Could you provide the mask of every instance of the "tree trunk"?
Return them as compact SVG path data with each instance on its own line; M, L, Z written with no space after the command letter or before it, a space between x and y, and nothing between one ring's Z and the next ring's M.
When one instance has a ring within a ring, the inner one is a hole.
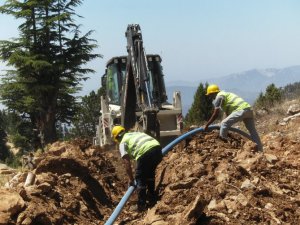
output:
M52 143L56 141L57 139L56 133L56 129L55 124L56 124L55 113L53 112L48 112L45 117L44 125L43 129L44 139L44 144Z
M37 128L39 132L38 137L39 135L41 146L43 147L48 144L51 143L55 142L57 139L56 132L56 128L55 126L56 122L56 118L55 111L50 109L53 107L49 106L48 109L48 111L44 112L40 112L40 116L39 114L36 118L36 122L35 123Z

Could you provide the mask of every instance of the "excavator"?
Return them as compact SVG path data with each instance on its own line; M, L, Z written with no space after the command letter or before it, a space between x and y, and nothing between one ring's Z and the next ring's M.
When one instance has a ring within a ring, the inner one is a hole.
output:
M181 95L179 91L173 92L173 104L169 103L166 91L163 72L161 64L162 60L158 54L147 55L143 46L143 42L141 30L139 24L130 24L127 28L125 35L127 39L127 56L120 56L111 58L107 63L105 73L101 79L102 86L105 90L105 94L101 96L101 108L96 137L94 139L94 144L102 146L113 144L111 137L111 131L114 125L120 125L124 126L126 130L141 131L147 133L163 143L171 140L182 133L183 123L182 112Z

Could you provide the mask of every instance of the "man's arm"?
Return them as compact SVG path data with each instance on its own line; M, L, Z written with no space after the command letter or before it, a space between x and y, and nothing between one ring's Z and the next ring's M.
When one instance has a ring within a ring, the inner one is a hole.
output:
M222 95L219 96L218 95L214 101L213 100L214 109L213 113L206 125L204 126L204 130L206 131L208 130L208 126L211 124L218 118L220 110L221 110L221 107L224 101L224 98L226 98Z
M127 154L122 157L124 166L129 179L129 184L132 185L134 184L134 179L131 166L130 158L128 154Z
M219 114L220 108L215 108L212 115L207 123L204 128L205 132L206 131L208 130L208 126L216 120Z

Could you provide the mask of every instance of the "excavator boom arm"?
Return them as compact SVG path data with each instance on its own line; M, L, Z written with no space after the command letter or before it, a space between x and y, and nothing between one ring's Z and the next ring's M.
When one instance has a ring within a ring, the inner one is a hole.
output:
M150 91L149 76L149 72L146 55L145 51L143 47L143 42L140 27L138 24L132 24L128 26L125 35L127 39L127 53L128 51L127 62L125 80L125 84L124 88L122 92L122 116L121 120L122 124L126 129L130 129L136 125L137 121L136 115L135 113L137 108L142 111L142 118L139 119L144 131L155 137L159 136L159 124L157 119L157 115L159 107L154 103L156 102L152 95Z

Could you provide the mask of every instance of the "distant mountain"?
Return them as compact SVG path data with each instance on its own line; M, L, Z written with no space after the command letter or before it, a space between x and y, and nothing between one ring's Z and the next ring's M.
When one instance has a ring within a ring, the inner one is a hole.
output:
M177 82L175 81L167 84L167 93L169 97L169 101L173 100L172 99L172 94L175 90L181 92L183 108L183 113L185 116L193 102L195 93L201 81L204 85L206 82L210 84L214 83L218 85L222 89L227 91L231 91L241 96L247 101L252 104L254 103L260 92L264 92L267 86L273 83L278 87L283 87L289 84L295 83L300 81L300 66L286 67L288 68L278 69L270 68L261 70L255 69L239 73L232 74L217 78L207 79L203 79L197 82L185 82L181 81Z

